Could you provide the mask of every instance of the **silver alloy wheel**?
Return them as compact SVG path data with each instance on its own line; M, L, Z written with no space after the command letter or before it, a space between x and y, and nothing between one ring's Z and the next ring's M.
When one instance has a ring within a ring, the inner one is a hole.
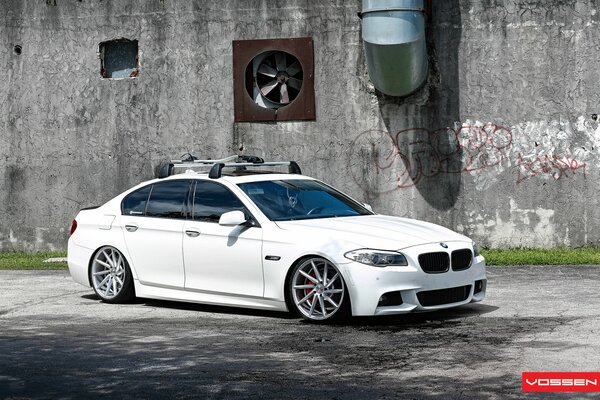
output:
M324 320L330 318L342 307L344 299L345 289L343 278L335 266L328 261L322 258L312 258L304 261L296 270L292 278L292 300L300 312L307 318L313 320Z
M126 267L125 260L121 253L116 249L110 246L106 246L98 251L95 256L92 264L91 271L92 283L97 294L104 299L113 299L120 293L124 285L126 273Z

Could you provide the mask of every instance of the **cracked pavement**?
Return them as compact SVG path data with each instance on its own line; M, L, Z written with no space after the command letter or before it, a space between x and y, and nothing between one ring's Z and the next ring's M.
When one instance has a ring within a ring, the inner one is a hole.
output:
M600 371L600 345L597 339L600 309L600 266L551 267L488 267L488 296L485 301L442 312L401 316L353 319L349 324L334 326L309 324L290 314L141 299L131 304L115 305L100 303L91 290L74 283L66 271L0 271L0 399L156 398L261 399L265 397L287 399L309 398L350 399L378 398L437 399L460 398L573 398L573 394L521 394L521 371Z

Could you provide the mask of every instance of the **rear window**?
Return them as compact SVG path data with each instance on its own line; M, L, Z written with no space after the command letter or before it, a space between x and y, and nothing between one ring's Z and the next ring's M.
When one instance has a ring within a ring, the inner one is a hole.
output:
M148 185L130 194L123 200L122 205L122 213L125 215L144 215L148 198L152 187L152 185Z

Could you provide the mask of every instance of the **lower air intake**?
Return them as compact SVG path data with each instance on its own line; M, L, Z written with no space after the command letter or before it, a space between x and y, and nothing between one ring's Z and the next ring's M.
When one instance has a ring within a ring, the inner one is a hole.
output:
M465 301L469 296L471 289L471 285L464 286L446 289L427 291L422 291L416 294L420 304L425 307L435 306L460 302Z

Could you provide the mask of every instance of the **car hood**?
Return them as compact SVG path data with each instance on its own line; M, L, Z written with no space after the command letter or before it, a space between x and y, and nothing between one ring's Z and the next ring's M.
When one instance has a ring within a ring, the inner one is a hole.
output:
M321 237L325 235L336 239L352 242L359 246L400 250L405 248L429 243L459 241L471 241L468 237L438 225L422 221L412 219L381 215L368 215L364 216L329 218L291 221L277 221L276 224L282 229Z

